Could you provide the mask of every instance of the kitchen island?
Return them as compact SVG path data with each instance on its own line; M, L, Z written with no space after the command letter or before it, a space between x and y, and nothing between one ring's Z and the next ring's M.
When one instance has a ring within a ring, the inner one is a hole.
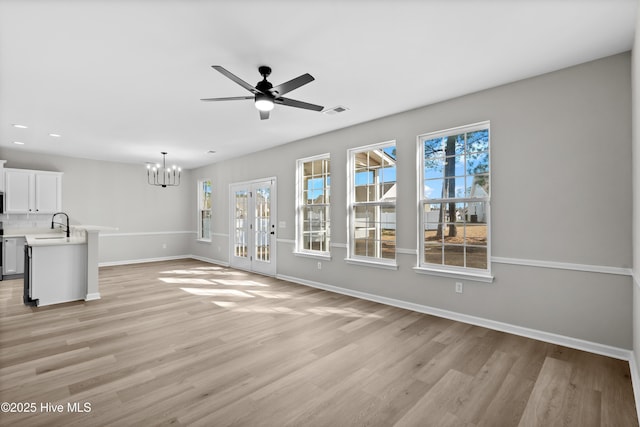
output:
M77 233L67 238L64 234L51 235L53 234L26 235L25 258L25 303L39 306L43 306L65 302L85 299L87 292L87 244L85 236Z
M42 306L80 300L92 300L100 298L98 287L98 233L104 227L88 226L72 226L68 238L66 233L34 231L24 234L26 239L25 254L24 304Z

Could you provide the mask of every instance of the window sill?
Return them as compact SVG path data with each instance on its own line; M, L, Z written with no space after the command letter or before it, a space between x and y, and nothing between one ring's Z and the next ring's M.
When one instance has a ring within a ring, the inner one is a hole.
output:
M329 261L331 260L331 254L328 252L320 252L316 253L308 252L296 251L292 251L293 255L303 257L309 258L318 259Z
M413 267L414 271L419 274L433 275L438 276L459 279L463 279L467 280L476 281L488 283L492 283L494 278L489 272L484 273L480 272L474 272L458 271L439 269L420 267Z
M210 243L213 241L210 239L196 239L197 242L202 243Z
M345 262L351 264L364 266L385 269L392 270L398 270L398 266L394 261L393 263L389 262L383 262L379 261L367 260L356 258L344 258Z

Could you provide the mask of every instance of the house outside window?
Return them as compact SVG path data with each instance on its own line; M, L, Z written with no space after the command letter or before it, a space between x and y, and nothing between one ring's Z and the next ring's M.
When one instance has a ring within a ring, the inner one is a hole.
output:
M210 242L211 240L211 224L212 202L212 189L211 180L207 179L198 181L198 240Z
M297 206L296 215L296 254L326 257L330 257L330 154L320 155L297 160L296 171L297 192L296 201Z
M352 149L348 151L348 207L349 213L348 220L349 224L348 237L348 262L366 264L389 268L397 268L396 261L396 196L397 192L396 173L396 149L395 140Z
M478 280L491 279L490 268L490 134L489 121L418 136L418 155L420 160L419 183L419 205L418 268L438 272L457 273L461 275L476 276Z

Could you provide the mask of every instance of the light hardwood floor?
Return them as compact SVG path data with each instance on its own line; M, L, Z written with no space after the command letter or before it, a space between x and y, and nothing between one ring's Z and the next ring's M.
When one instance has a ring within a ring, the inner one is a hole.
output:
M256 426L638 426L627 362L370 302L193 260L176 261L100 268L100 300L29 309L21 304L22 280L0 281L0 402L36 403L35 413L1 413L1 426L142 426L151 425ZM63 413L44 412L42 404L63 405ZM91 412L72 412L74 403L84 409L87 402Z

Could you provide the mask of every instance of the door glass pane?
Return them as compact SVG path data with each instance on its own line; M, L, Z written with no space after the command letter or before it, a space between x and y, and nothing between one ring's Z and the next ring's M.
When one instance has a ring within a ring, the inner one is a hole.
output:
M247 243L247 228L248 200L248 192L243 190L235 192L235 217L234 249L234 255L238 257L248 258Z
M267 262L270 260L270 244L271 246L270 231L271 224L270 215L270 196L271 194L270 187L256 188L255 207L255 229L254 236L255 240L254 256L256 260Z

